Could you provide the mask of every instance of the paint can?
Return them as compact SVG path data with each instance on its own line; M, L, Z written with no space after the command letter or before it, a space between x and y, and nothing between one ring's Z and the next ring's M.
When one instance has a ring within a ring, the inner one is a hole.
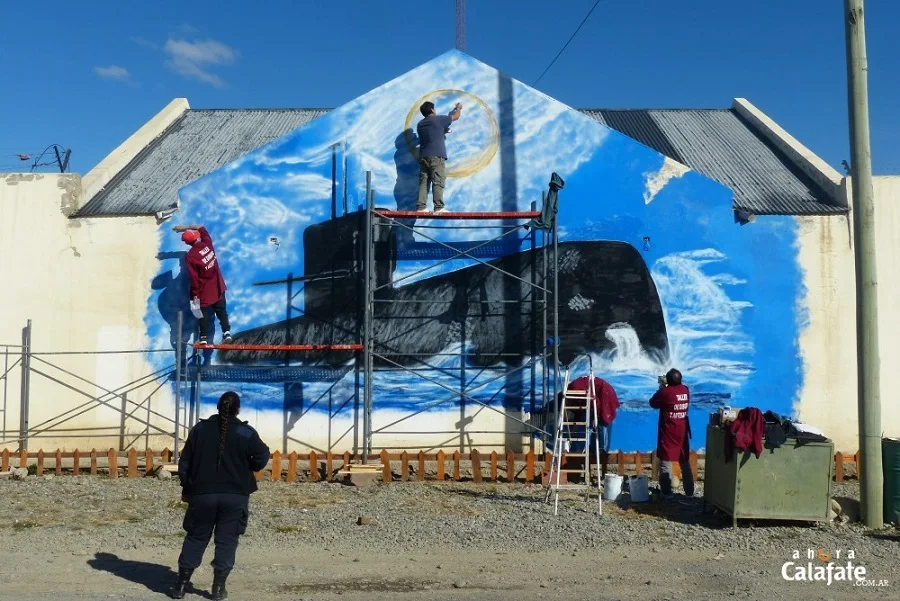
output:
M607 500L614 501L618 499L622 492L623 476L611 474L607 474L604 479L603 497Z
M629 487L631 499L632 502L645 502L649 500L649 481L647 476L641 475L633 477L629 481Z

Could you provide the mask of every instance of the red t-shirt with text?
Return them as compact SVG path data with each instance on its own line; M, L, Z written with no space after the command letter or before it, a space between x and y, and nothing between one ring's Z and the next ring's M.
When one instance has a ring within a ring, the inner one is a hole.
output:
M657 457L663 461L679 461L683 455L689 453L688 424L688 410L690 402L690 393L687 386L681 384L662 388L656 392L650 400L650 406L660 410L658 426L658 440Z
M207 230L201 226L198 231L201 239L191 247L187 254L186 260L190 281L190 299L199 298L201 307L205 307L215 304L225 294L226 286L217 259L211 238Z

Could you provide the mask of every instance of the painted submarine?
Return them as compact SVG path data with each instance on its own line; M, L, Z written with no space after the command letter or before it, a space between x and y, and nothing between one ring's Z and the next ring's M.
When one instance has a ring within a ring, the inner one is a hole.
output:
M373 334L375 352L388 359L375 358L376 364L420 365L451 348L466 348L469 365L519 364L528 356L539 354L544 345L541 306L544 292L528 282L544 285L544 263L551 252L531 247L528 238L488 244L472 252L488 264L476 264L402 285L404 277L395 278L398 261L433 261L448 258L455 252L437 244L413 241L405 228L375 218L375 314ZM571 241L558 243L559 327L560 360L565 364L583 352L601 352L616 346L608 331L628 323L644 351L667 354L668 346L666 327L657 288L640 253L630 244L614 241ZM362 339L365 213L360 211L307 227L304 233L304 315L244 331L235 336L235 343L261 345L359 343ZM218 358L223 364L283 363L284 352L222 350ZM352 358L352 352L308 352L292 354L291 362L342 365ZM546 288L553 286L548 274ZM469 248L482 243L466 242ZM497 270L516 275L516 279Z

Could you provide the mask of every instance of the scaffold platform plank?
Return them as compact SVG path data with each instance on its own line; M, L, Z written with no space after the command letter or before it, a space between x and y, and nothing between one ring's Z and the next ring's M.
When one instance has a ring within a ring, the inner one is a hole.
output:
M200 350L221 350L244 351L292 352L313 351L359 351L363 349L362 344L324 344L278 345L242 344L192 344L193 348Z
M480 220L525 219L533 219L541 216L541 211L505 212L456 212L448 211L440 213L409 211L387 211L375 210L375 214L382 217L398 219L437 219Z
M353 367L340 366L336 367L326 366L259 366L219 365L205 365L200 368L202 382L242 382L251 383L255 382L272 383L297 382L333 382L342 379ZM189 379L195 378L197 369L196 365L187 365L185 371L185 376Z

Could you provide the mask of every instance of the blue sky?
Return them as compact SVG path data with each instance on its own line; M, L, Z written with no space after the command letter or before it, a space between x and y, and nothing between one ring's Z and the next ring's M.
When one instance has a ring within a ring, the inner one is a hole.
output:
M174 97L185 96L194 108L336 107L454 47L454 0L436 0L426 5L406 0L375 3L361 0L248 3L229 0L133 3L98 0L82 5L52 0L40 4L40 18L29 3L4 3L3 63L5 93L0 98L0 171L17 167L16 153L35 153L54 142L73 149L71 171L84 173ZM749 4L716 0L615 2L603 0L581 32L537 88L574 107L632 108L727 107L735 95L748 98L836 168L849 157L842 1L804 0ZM529 0L507 2L468 1L467 53L530 85L535 81L593 4L593 0L571 0L554 4ZM900 174L900 117L896 108L900 90L900 46L896 42L900 3L887 0L868 0L867 19L873 159L876 174Z

